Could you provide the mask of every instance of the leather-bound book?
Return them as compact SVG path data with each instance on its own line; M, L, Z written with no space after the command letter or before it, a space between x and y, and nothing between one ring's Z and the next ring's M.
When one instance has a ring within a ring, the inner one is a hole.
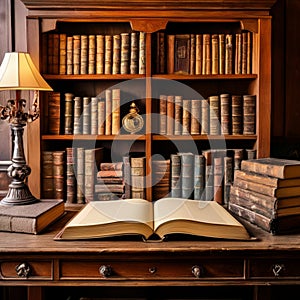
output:
M67 44L66 61L66 65L67 63L66 70L66 74L68 75L72 75L73 73L73 36L67 36Z
M176 95L174 98L175 105L174 110L174 135L181 135L182 133L182 116L183 118L182 111L183 107L181 106L183 105L182 101L182 96Z
M225 74L225 34L221 33L220 35L219 33L219 74Z
M73 74L77 75L80 74L80 60L81 48L81 39L80 35L73 35Z
M181 196L182 189L181 172L181 156L178 154L172 154L170 155L171 169L171 196L176 198L180 198Z
M80 97L76 96L75 98L74 96L74 129L73 131L74 135L81 134L82 134L82 118L83 106L82 97Z
M91 112L90 97L83 97L83 117L82 115L83 121L83 129L82 133L85 134L90 134L91 130Z
M199 154L198 154L194 156L194 175L193 173L194 179L194 199L199 200L205 200L205 159L203 155Z
M104 50L105 48L104 57L104 74L112 74L112 60L113 44L113 40L111 35L105 35L105 45Z
M211 72L213 75L219 74L219 35L217 34L212 34L211 37L211 63L212 67Z
M190 133L193 135L197 135L200 134L201 130L201 125L200 127L201 121L201 104L202 100L197 100L191 100L191 129Z
M54 194L54 198L57 199L65 199L64 177L65 171L64 172L65 156L65 151L54 151L52 152L53 158L53 178Z
M77 150L76 159L76 173L77 185L76 189L77 203L84 203L85 201L84 193L85 189L85 149L82 147L80 147L75 150Z
M172 74L174 73L174 69L175 65L174 66L175 60L175 35L173 35L169 34L168 36L167 34L167 72L168 74Z
M67 43L67 38L66 34L61 33L60 35L59 33L59 74L63 74L62 75L66 74L66 61Z
M77 166L76 161L76 148L71 147L67 147L66 150L66 203L76 203L77 201L77 189L76 185L75 168Z
M86 35L81 35L80 38L81 42L80 55L80 74L87 74L88 66L88 36Z
M231 120L232 128L232 135L238 135L243 133L243 100L241 95L232 95L231 99L231 103L232 121Z
M235 74L242 74L242 35L241 33L237 33L236 35L235 33Z
M64 119L64 132L66 135L73 134L73 126L74 122L73 117L74 119L73 106L73 99L74 95L71 93L65 93L65 100Z
M188 135L190 134L191 118L191 100L187 99L183 99L182 104L182 135Z
M211 74L211 35L209 34L203 34L203 52L202 69L202 73L203 75L207 75Z
M225 39L225 74L232 74L233 72L233 38L232 34L226 34Z
M221 94L220 97L220 116L221 130L221 134L226 135L232 134L231 133L231 98L230 94Z
M90 118L91 120L90 122L91 126L90 133L93 135L97 135L98 131L98 98L96 97L91 97L91 103L90 101L91 110L91 114Z
M139 53L139 33L137 32L132 32L130 35L130 41L131 39L130 46L130 74L138 74Z
M105 42L104 35L99 34L97 35L96 36L96 74L104 74L104 60L105 46Z
M181 197L184 198L189 199L193 199L194 179L192 175L194 171L194 154L190 153L188 153L180 152L179 154L181 158L181 175L182 190Z
M95 74L96 58L96 39L95 35L89 35L88 38L88 74Z
M146 60L146 55L145 51L146 43L146 33L144 32L140 32L139 35L139 70L139 74L145 74L146 72L145 68Z
M243 95L243 134L246 135L251 135L255 134L256 128L256 96L254 95Z
M120 89L112 89L112 134L115 135L119 134L120 128L120 108L121 100Z
M111 135L112 133L112 93L110 89L106 89L105 92L105 135Z
M167 127L166 134L169 135L173 135L174 133L174 112L175 114L174 107L174 96L172 95L168 95L167 98Z
M165 95L160 95L159 104L159 113L160 123L159 132L162 136L163 135L167 133L167 96Z
M123 74L129 74L130 58L130 34L128 33L121 33L121 62L120 73Z
M104 135L105 133L105 101L103 99L99 99L98 104L98 130L97 134L100 135Z
M118 74L120 73L121 55L121 38L119 34L115 34L117 35L113 35L113 49L112 66L112 74Z
M197 75L202 74L202 67L203 53L202 55L203 47L203 39L202 34L196 34L196 40L195 57L195 74Z
M195 34L191 34L190 37L190 72L188 72L192 75L196 74L195 73L196 57L196 39Z
M49 134L53 134L58 135L60 134L60 93L58 92L51 92L49 93L48 94L48 130Z
M210 96L209 99L209 104L210 106L209 113L210 135L219 135L220 133L220 98L217 94L216 96Z
M181 74L189 74L190 72L190 47L191 49L190 41L190 35L188 34L176 34L175 37L175 41L174 52L175 56L174 63L174 73Z
M134 198L139 198L144 199L145 197L145 167L146 159L143 155L143 157L132 157L130 158L131 170L131 197Z

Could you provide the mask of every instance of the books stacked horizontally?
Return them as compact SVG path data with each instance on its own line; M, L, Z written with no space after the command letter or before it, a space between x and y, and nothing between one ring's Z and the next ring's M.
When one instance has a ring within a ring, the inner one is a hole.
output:
M95 185L95 192L97 196L97 200L111 200L123 198L124 194L125 185L123 177L123 162L106 162L100 164L100 170L97 174L97 182Z
M236 170L233 186L231 187L229 205L229 210L233 213L239 216L273 234L281 234L300 230L300 161L274 158L259 158L261 159L247 160L242 161L241 170Z

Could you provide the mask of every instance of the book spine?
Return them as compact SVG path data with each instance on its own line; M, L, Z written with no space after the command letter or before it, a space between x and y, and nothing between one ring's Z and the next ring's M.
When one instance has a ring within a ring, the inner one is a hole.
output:
M82 115L83 121L83 134L90 134L91 120L91 115L90 98L88 97L83 97L83 117Z
M180 153L181 159L181 164L182 184L182 195L181 193L182 198L191 199L193 199L193 195L194 183L193 179L194 179L191 175L194 171L194 155L190 153Z
M158 60L157 69L157 73L161 74L165 73L165 51L165 33L163 32L158 32L157 35L157 42Z
M145 32L140 32L139 35L139 74L145 74L146 72L145 68L146 60L146 55L145 51L146 43L146 36Z
M75 173L76 150L77 149L69 147L67 148L66 149L66 203L76 203L77 201L76 197L77 195L77 191Z
M76 159L77 165L76 171L77 185L77 194L76 192L77 198L77 203L84 203L85 201L84 193L85 179L85 173L84 175L85 169L85 153L84 148L80 147L78 148L77 149Z
M165 95L160 95L159 104L159 115L160 123L159 132L162 136L163 135L167 133L167 96Z
M225 74L225 34L219 34L219 74Z
M42 151L42 194L44 199L53 199L54 197L53 169L53 160L52 151Z
M73 73L73 36L68 36L67 39L67 54L66 52L67 57L67 61L66 74L68 75L72 75Z
M66 34L59 34L59 70L59 74L66 74L66 58L67 38Z
M78 134L82 134L82 121L81 114L82 116L83 107L82 98L80 97L74 97L74 135Z
M232 95L231 99L232 101L232 108L231 106L232 114L232 122L231 120L232 128L232 135L238 135L242 134L243 130L243 119L242 121L243 113L243 103L242 96L238 95Z
M255 134L256 108L256 96L254 95L243 95L243 134L246 135L250 135Z
M80 58L81 48L80 50L81 44L80 45L81 40L80 35L73 35L73 74L77 75L80 74Z
M117 35L113 35L113 53L112 70L112 74L119 74L120 72L121 53L121 39L119 34L115 34Z
M129 74L130 58L130 37L129 33L121 33L121 66L120 70L121 74Z
M232 66L233 64L233 46L232 35L230 34L226 34L225 39L225 74L232 74L233 72Z
M182 105L183 99L182 101L182 96L175 96L174 99L175 104L174 109L174 135L181 135L182 133Z
M191 34L190 37L190 74L193 75L195 74L196 55L196 39L195 34Z
M107 89L108 90L105 90L105 127L105 135L111 135L112 133L112 94L111 90Z
M211 74L211 35L209 34L203 34L203 54L202 69L202 73L203 75L207 75Z
M104 74L104 60L105 46L104 35L96 35L96 74Z
M256 149L246 149L246 159L255 159L256 157L256 151L257 153Z
M252 36L251 32L247 32L248 40L247 48L248 46L247 53L247 74L251 74L252 72Z
M53 151L52 156L53 154L53 179L54 195L54 199L64 199L64 190L65 192L64 185L64 151Z
M229 94L221 94L220 97L220 108L221 128L221 134L226 135L232 134L231 133L231 109L231 98Z
M98 135L104 135L105 133L105 103L103 99L100 99L98 102Z
M114 171L122 170L123 168L123 162L111 162L113 163L108 162L104 162L100 164L100 170L103 171L111 171L116 170Z
M189 74L190 72L190 35L188 34L176 34L175 37L175 47L174 51L175 55L174 64L174 73L185 74Z
M242 161L244 158L244 150L242 149L234 149L234 170L239 170L241 169L241 165Z
M194 158L194 199L197 200L205 200L205 159L203 155L195 155Z
M104 184L106 183L100 184L99 183L95 185L95 193L109 193L107 192L122 194L124 193L124 187L123 183L121 184Z
M127 199L131 198L131 171L130 160L129 156L123 156L123 170L124 188L124 198Z
M180 155L176 154L171 154L170 158L171 164L171 197L177 198L181 197L181 192L182 190L181 185L182 187L181 176L181 159Z
M156 160L152 161L152 183L153 187L152 190L152 194L153 200L157 200L162 198L168 195L170 191L170 160Z
M48 34L46 33L42 33L41 39L42 49L41 48L42 56L42 68L41 70L43 74L47 74L48 72Z
M233 181L233 170L234 172L233 165L233 158L228 156L227 156L225 157L224 158L224 190L223 195L224 193L223 201L224 199L224 205L227 206L230 199L230 193Z
M174 96L170 95L168 95L167 98L167 129L166 131L167 135L173 135L174 133Z
M86 35L81 35L80 38L81 42L80 55L80 74L87 74L88 55L88 36Z
M200 128L201 120L201 100L192 100L191 103L191 133L192 135L196 135L200 134L201 130Z
M134 198L140 198L145 199L145 157L131 157L130 161L131 165L131 197Z
M247 74L247 59L248 55L247 50L248 52L248 36L247 32L242 32L241 37L242 42L241 40L242 45L241 50L241 74Z
M120 129L120 89L112 89L112 134L116 135L117 134L119 133Z
M240 33L237 33L235 36L235 74L241 74L242 72L242 37Z
M209 134L209 127L210 129L209 121L210 117L209 119L210 111L209 113L210 108L209 105L208 100L201 100L201 133L202 135Z
M59 135L60 133L60 93L56 92L51 92L49 93L48 104L48 116L49 120L48 121L48 131L50 134Z
M168 74L172 74L174 73L174 69L175 65L174 66L175 52L175 35L167 35L167 72Z
M212 53L211 55L212 59L211 63L212 67L211 73L214 74L219 74L219 35L217 34L212 34L211 39L211 43Z
M73 134L73 99L74 95L70 93L65 93L65 102L64 121L64 132L66 135Z
M196 42L195 57L196 61L195 64L195 74L197 75L202 74L202 59L203 55L202 53L203 49L203 45L202 40L203 39L202 34L196 34Z
M112 36L110 35L105 35L105 44L104 61L104 74L111 74L112 72L112 57L113 47Z
M214 179L213 160L211 150L206 150L208 151L202 151L202 153L205 159L205 199L206 201L210 201L213 200L214 196Z
M223 157L215 157L214 160L214 201L215 201L220 204L224 204L223 197L223 173L224 175L223 168Z
M130 57L130 74L138 74L138 70L139 50L139 36L138 32L132 32L130 37L131 37Z
M47 54L48 52L47 63L47 70L48 74L53 74L53 43L54 35L52 34L48 34L48 49Z
M219 135L220 133L220 100L219 96L210 96L209 99L210 108L209 111L209 118L210 130L209 128L210 135Z
M190 110L191 112L191 100L185 100L185 98L182 102L182 135L189 135L190 133L190 129L191 115Z
M88 74L95 74L96 58L96 39L95 35L89 35L88 38Z
M91 102L90 107L91 105L90 125L91 123L90 129L90 133L93 135L97 135L98 131L98 98L96 97L91 97Z
M59 69L60 47L60 37L58 33L54 33L53 36L53 55L52 68L53 74L59 74Z

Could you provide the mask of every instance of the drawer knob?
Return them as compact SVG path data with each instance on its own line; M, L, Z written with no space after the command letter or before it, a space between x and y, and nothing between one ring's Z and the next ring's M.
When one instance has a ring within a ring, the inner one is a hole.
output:
M192 268L192 273L196 278L200 278L202 274L202 270L200 266L196 265L195 264Z
M281 274L284 269L284 265L282 264L275 264L272 269L273 273L276 277L280 276L280 272Z
M25 263L21 263L15 267L16 272L19 277L24 278L28 278L29 274L30 276L31 270L30 265L28 263L24 262Z
M150 274L155 274L157 270L158 269L154 266L150 267L149 266L149 270L148 268Z
M104 277L108 277L112 275L112 270L111 266L107 265L103 265L99 267L99 273Z

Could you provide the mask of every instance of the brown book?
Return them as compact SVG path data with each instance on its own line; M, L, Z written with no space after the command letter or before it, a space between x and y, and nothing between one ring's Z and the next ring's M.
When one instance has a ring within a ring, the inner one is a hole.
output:
M130 34L128 33L121 33L121 62L120 73L123 74L129 74L130 58Z
M91 130L91 112L90 97L83 97L83 113L82 117L83 121L82 120L83 124L82 123L83 128L82 133L85 134L90 134Z
M42 194L44 199L53 199L54 195L53 178L53 160L52 151L42 151Z
M269 157L270 158L260 158L252 160L242 160L241 170L246 171L254 172L260 174L278 178L282 179L295 178L300 177L300 161L294 160L290 160L277 158L273 158Z
M174 115L175 111L174 102L174 96L170 95L168 95L167 98L167 125L166 134L169 135L173 135L174 133Z
M196 200L205 200L205 157L202 155L197 155L194 155L194 198Z
M67 38L66 34L61 34L63 33L59 34L59 74L66 74L66 65L67 43Z
M243 134L246 135L250 135L255 134L256 124L256 96L254 95L243 95Z
M235 74L241 74L242 72L242 35L241 33L237 33L236 35L235 33Z
M243 99L241 95L232 95L231 100L231 106L232 118L231 122L232 126L232 135L238 135L243 133Z
M140 32L139 35L139 70L139 74L145 74L146 72L145 68L146 60L146 55L145 51L146 45L146 33L144 32Z
M121 38L119 34L115 34L117 35L113 35L113 50L112 67L112 74L118 74L120 73L121 57Z
M193 135L197 135L201 133L201 127L200 129L201 119L201 106L202 100L191 100L191 129L190 133Z
M191 118L191 100L187 99L184 99L182 102L182 135L188 135L190 134Z
M112 59L113 47L113 43L112 36L110 35L105 35L105 45L104 50L105 48L104 57L104 74L112 74Z
M139 53L139 33L137 32L132 32L130 36L131 37L130 48L130 74L138 74Z
M241 40L242 45L241 50L241 74L247 74L247 69L248 49L248 33L246 32L242 32L241 37L242 42Z
M193 154L189 152L181 152L177 154L181 155L180 156L181 166L181 197L184 198L189 199L193 199L194 181L194 179L192 175L194 171L194 154Z
M225 156L227 157L224 157L224 182L223 197L224 205L227 206L230 198L230 192L232 187L234 174L235 173L233 165L233 158L229 156Z
M41 38L41 47L42 61L41 70L42 74L47 74L48 72L48 38L48 33L42 33Z
M214 160L214 201L215 201L220 204L224 204L223 197L223 188L224 162L224 158L222 157L215 157Z
M98 34L100 35L96 35L96 74L104 74L104 62L105 44L104 35Z
M255 159L256 157L256 151L257 153L256 149L245 149L246 151L246 159Z
M52 92L48 93L48 132L51 134L59 135L60 133L60 93L58 92Z
M95 74L96 58L96 39L95 35L89 35L88 38L88 74Z
M241 169L241 165L242 161L244 158L244 149L233 149L234 155L233 154L234 160L234 170L239 170Z
M173 74L175 69L175 64L174 66L175 60L175 35L167 35L167 73L169 74Z
M170 160L153 160L152 163L152 196L153 200L157 200L164 197L168 196L168 195L170 191Z
M53 50L54 45L53 44L54 38L54 34L50 33L48 34L47 43L48 47L47 52L47 70L48 74L53 74L53 54L54 48Z
M73 111L73 99L74 95L71 93L65 93L65 101L64 120L64 132L66 135L73 134L73 123L74 125L73 118L74 118Z
M77 198L77 203L84 203L85 201L84 193L85 187L84 189L85 183L85 152L84 148L80 147L78 149L77 147L76 162L76 169L77 189L77 194L76 192Z
M8 206L0 205L0 231L13 232L33 234L38 234L45 230L49 225L55 221L64 214L64 202L61 200L56 200L49 199L45 200L41 200L33 204L25 205L20 205Z
M123 158L123 171L124 189L124 196L122 196L126 199L129 199L131 196L131 173L130 158L128 155L124 155Z
M53 36L53 52L52 69L52 74L59 74L59 68L60 50L60 36L58 33L54 33Z
M210 126L209 123L209 111L210 109L208 101L204 99L205 100L201 100L201 133L202 135L211 133L209 131Z
M202 66L202 73L203 75L207 75L211 74L211 35L209 34L203 34L203 50L202 55L203 53Z
M100 164L100 170L105 171L118 170L122 170L123 168L123 162L104 162Z
M131 172L131 197L134 198L140 198L144 199L145 197L145 168L146 158L144 157L132 157L130 158Z
M216 96L210 96L209 99L209 103L210 107L209 112L209 121L210 127L209 131L210 135L219 135L221 131L220 120L220 99L218 95Z
M81 35L80 38L81 47L80 50L80 74L87 74L88 68L88 36L86 35Z
M190 72L188 72L192 75L196 74L195 73L196 61L196 39L195 34L191 34L190 37Z
M66 65L67 63L66 70L66 74L69 75L73 74L73 36L68 36L67 39L67 44L66 61Z
M91 109L90 122L91 126L90 129L90 133L93 135L97 135L98 131L98 98L96 97L91 97L90 107Z
M233 72L233 39L232 34L226 34L225 39L225 74L232 74Z
M175 56L174 63L174 73L179 74L189 74L190 72L190 46L191 48L190 41L190 35L188 34L176 34L175 37L174 52Z
M165 72L165 63L166 59L165 54L166 53L165 48L165 33L161 31L157 32L157 59L156 72L159 74L164 74ZM168 47L169 47L168 43L167 46ZM173 49L174 51L174 48Z
M74 120L73 124L74 128L73 133L75 134L73 135L82 134L82 118L81 118L83 110L83 105L82 98L80 97L74 97Z
M217 34L212 34L211 37L211 74L219 74L219 35Z
M80 50L81 44L81 40L80 35L73 35L73 74L77 75L80 74L80 58L81 48Z
M160 95L159 104L159 120L160 118L159 132L162 136L163 135L167 133L167 96L165 95Z
M106 193L110 192L113 193L118 193L123 194L124 190L124 185L123 183L119 184L112 184L114 183L108 184L104 183L102 184L98 183L96 184L95 185L95 193Z
M110 89L106 89L105 92L105 135L111 135L112 133L112 92Z
M181 156L178 154L172 154L170 155L171 171L170 175L171 177L171 196L176 198L180 198L181 196L182 190L182 186L181 167Z
M121 170L105 170L99 169L101 170L97 172L97 178L99 178L99 179L103 177L108 178L117 177L121 178L123 175L123 171ZM100 165L100 169L101 167L102 162Z
M119 134L120 128L120 108L121 104L120 93L120 89L112 89L112 134L116 135Z
M177 95L177 96L174 97L174 135L181 135L182 133L182 123L183 113L182 115L183 103L182 96Z
M220 97L220 108L221 130L221 134L226 135L232 134L231 133L231 98L229 94L221 94Z
M76 149L72 147L68 147L67 149L66 147L66 203L76 203L77 201L77 194L76 179L75 175L76 159L77 150Z
M219 34L219 74L225 74L225 34Z
M103 99L99 99L98 104L98 135L104 135L105 133L105 101Z
M65 196L64 179L65 169L64 171L65 158L64 160L65 152L63 151L54 151L52 152L53 158L53 178L54 194L54 198L57 199L65 199Z
M202 52L203 50L203 39L202 34L196 34L196 41L195 58L195 74L197 75L202 74L202 62L203 56Z
M248 46L247 53L247 74L251 74L252 72L252 33L248 31L247 34L248 38L247 36L248 41L247 48Z

